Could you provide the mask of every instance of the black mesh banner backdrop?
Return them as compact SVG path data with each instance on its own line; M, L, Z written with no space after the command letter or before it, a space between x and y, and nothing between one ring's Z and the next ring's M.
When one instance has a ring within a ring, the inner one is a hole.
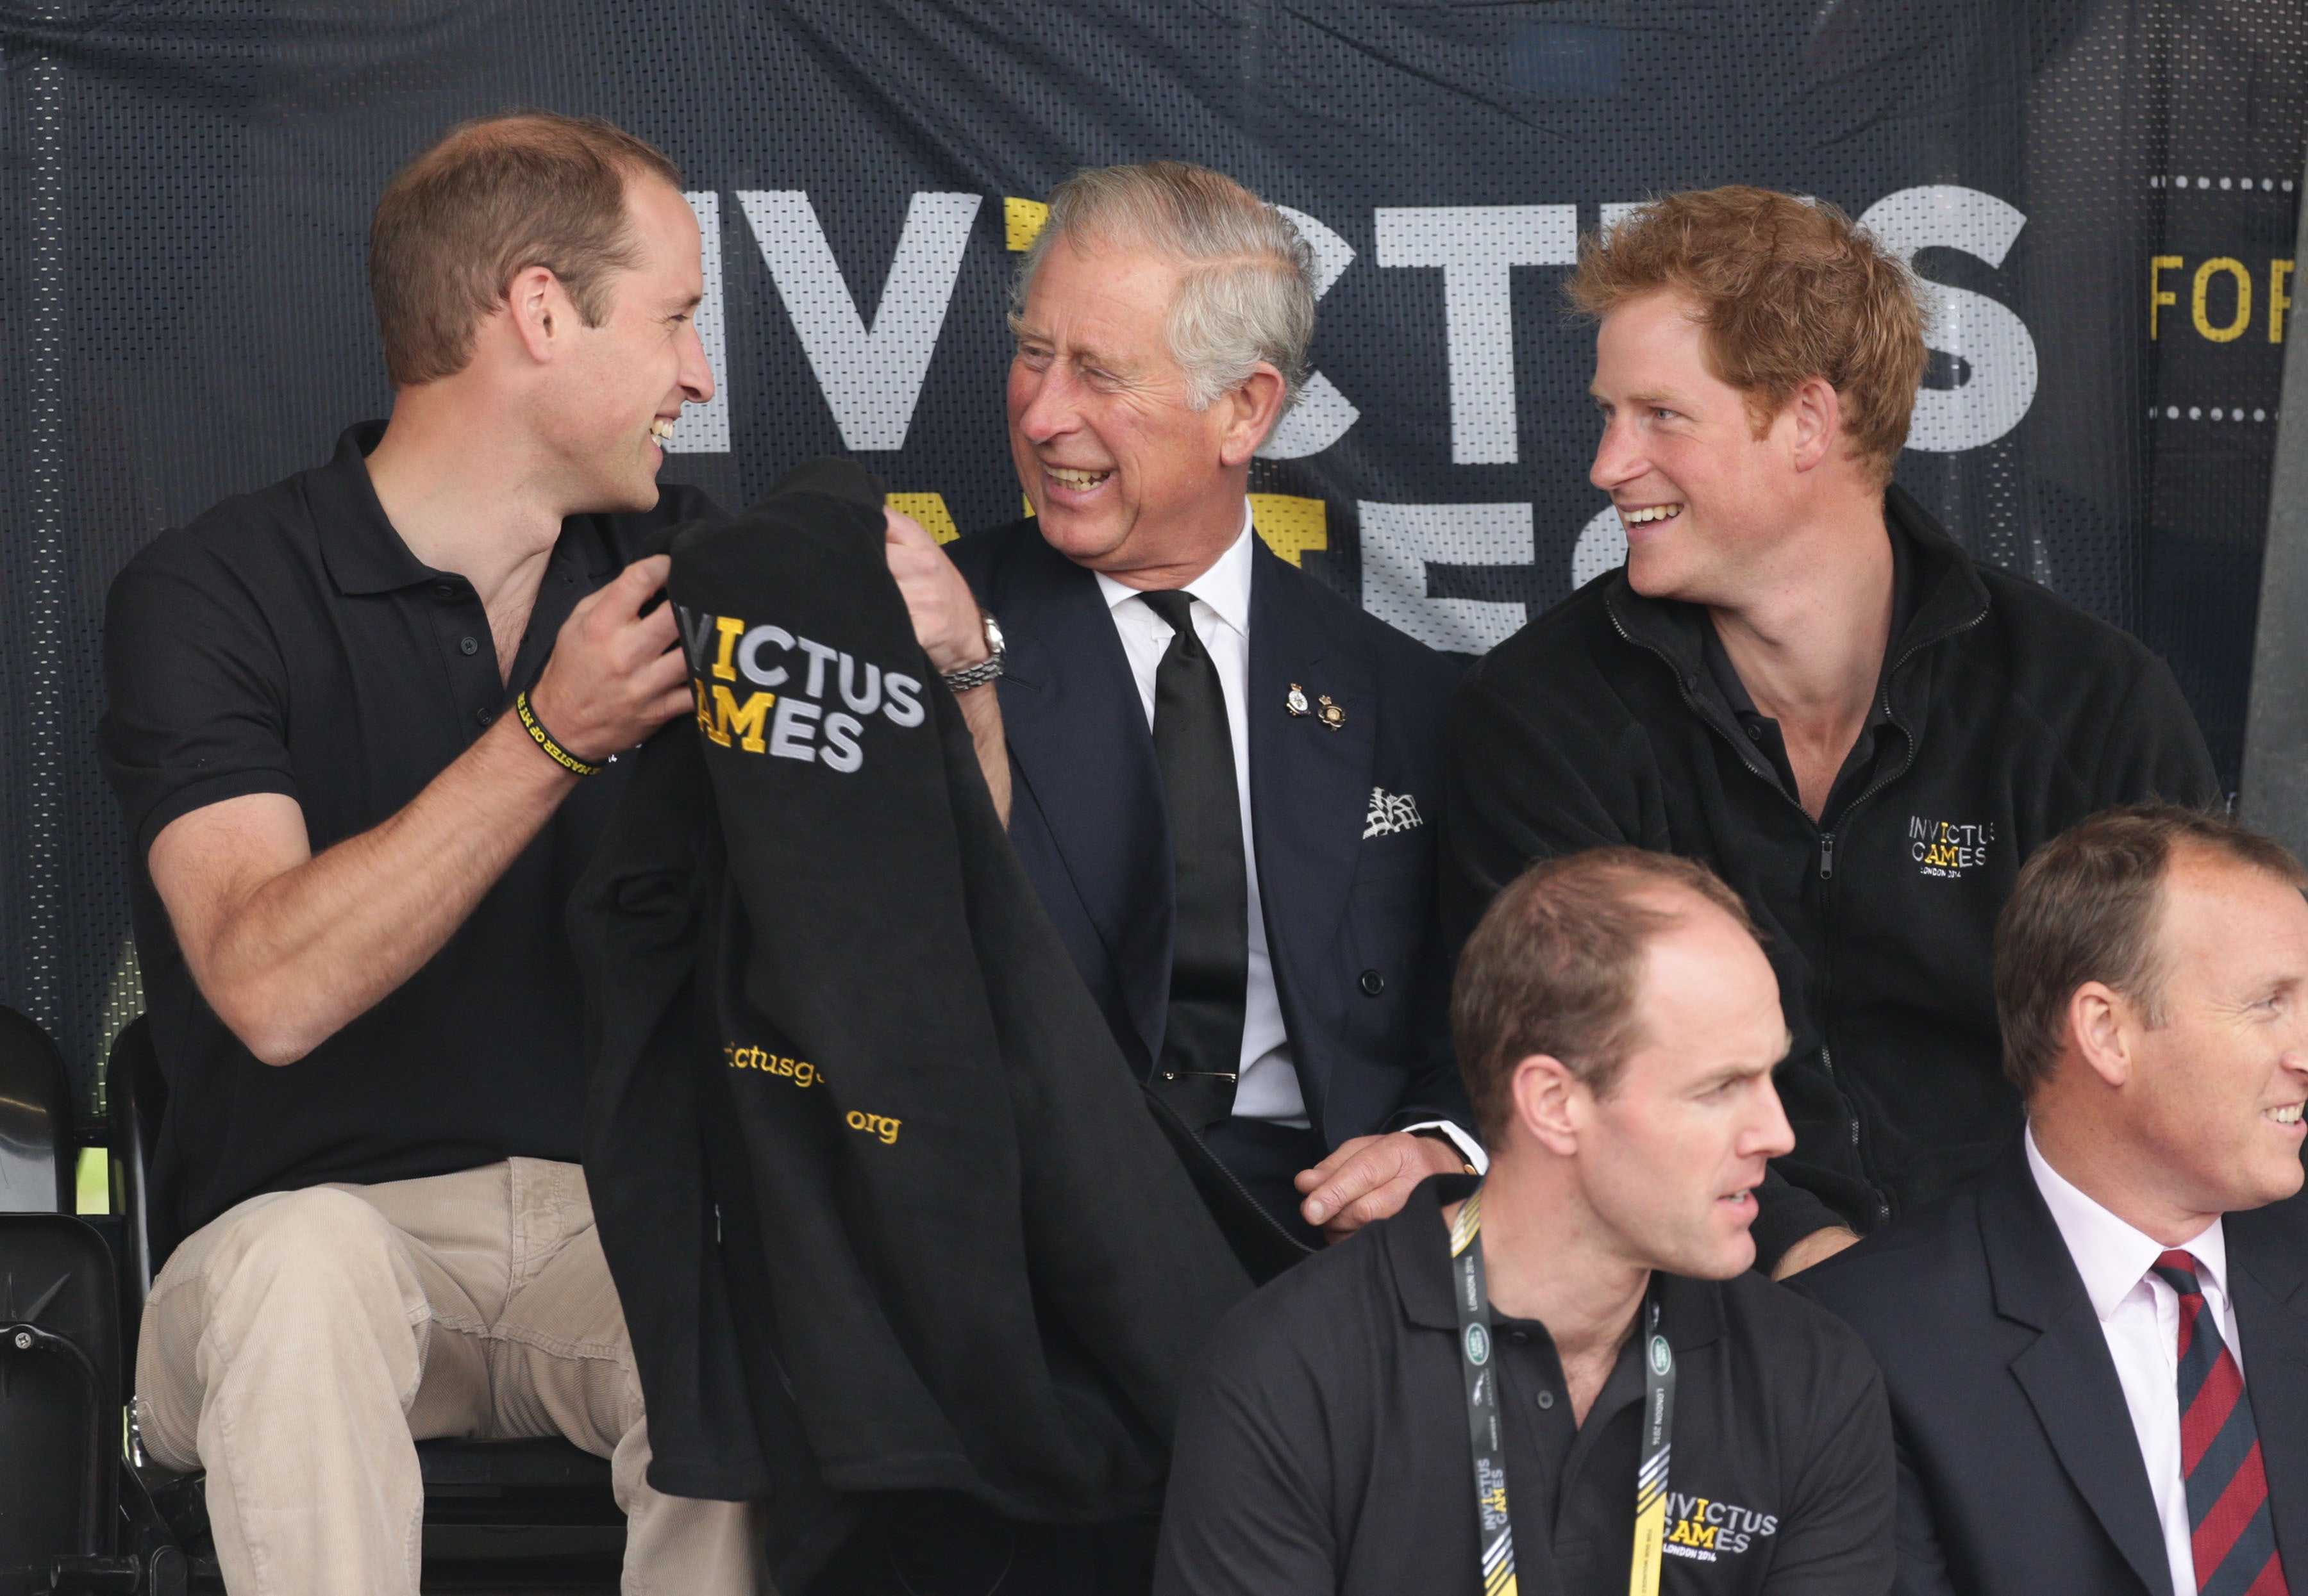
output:
M1651 193L1738 180L1833 201L1913 262L1933 301L1933 354L1899 476L1973 550L2142 635L2174 664L2233 786L2240 750L2308 108L2308 8L2298 0L207 0L142 4L0 0L0 364L13 423L0 434L0 991L60 1038L87 1101L110 1034L142 1005L128 940L121 828L93 755L102 596L144 541L220 499L324 460L343 425L389 408L362 265L370 210L389 174L457 119L521 106L608 116L677 160L703 226L707 291L699 322L720 390L681 420L666 472L738 507L803 455L855 453L940 536L1003 523L1021 510L1002 421L1009 283L1049 188L1078 167L1176 156L1222 168L1289 211L1322 262L1317 375L1253 470L1255 519L1270 543L1376 615L1436 648L1477 655L1621 558L1617 519L1590 485L1592 331L1565 320L1560 289L1580 236Z

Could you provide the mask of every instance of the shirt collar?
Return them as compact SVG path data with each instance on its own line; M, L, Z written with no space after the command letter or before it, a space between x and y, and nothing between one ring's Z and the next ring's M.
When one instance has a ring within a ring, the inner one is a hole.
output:
M1365 1229L1373 1241L1383 1246L1405 1317L1413 1325L1457 1334L1458 1326L1450 1249L1450 1230L1442 1218L1442 1207L1471 1196L1482 1184L1480 1176L1437 1175L1421 1184L1398 1214ZM1651 1288L1661 1307L1661 1329L1677 1352L1712 1343L1722 1335L1724 1321L1719 1283L1654 1273Z
M2025 1149L2031 1172L2083 1282L2097 1317L2104 1322L2143 1280L2167 1247L2115 1215L2059 1173L2043 1156L2029 1127L2024 1134ZM2200 1275L2226 1297L2224 1224L2217 1218L2208 1229L2181 1248L2196 1257Z
M386 424L369 420L346 429L328 466L311 475L309 493L323 558L340 592L349 596L383 593L420 584L439 575L418 560L385 516L366 466L366 458L380 442Z
M1243 526L1236 540L1211 567L1183 589L1209 605L1222 622L1244 637L1247 637L1253 571L1253 529L1249 502L1244 500ZM1128 586L1102 572L1094 573L1110 612L1142 591Z

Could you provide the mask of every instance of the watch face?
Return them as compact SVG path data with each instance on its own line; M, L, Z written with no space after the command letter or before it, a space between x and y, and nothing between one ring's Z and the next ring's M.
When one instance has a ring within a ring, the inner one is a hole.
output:
M1003 634L995 616L989 612L982 612L985 639L991 652L997 655L1005 651L1005 641Z

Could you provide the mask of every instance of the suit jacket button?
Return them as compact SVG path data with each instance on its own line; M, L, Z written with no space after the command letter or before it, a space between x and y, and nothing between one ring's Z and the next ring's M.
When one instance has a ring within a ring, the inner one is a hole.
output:
M1368 997L1376 998L1382 995L1385 989L1385 981L1381 973L1374 969L1365 969L1358 977L1358 987Z

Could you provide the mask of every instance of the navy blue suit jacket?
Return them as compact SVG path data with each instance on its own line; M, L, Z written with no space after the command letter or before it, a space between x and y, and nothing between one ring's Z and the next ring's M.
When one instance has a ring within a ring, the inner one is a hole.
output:
M1258 542L1253 553L1247 689L1253 829L1269 946L1280 1005L1309 1116L1327 1145L1421 1120L1449 1120L1473 1130L1473 1119L1448 1041L1448 967L1437 919L1435 856L1441 819L1441 730L1457 665L1361 612ZM1031 519L962 538L947 550L1006 635L1008 665L999 691L1013 776L1011 838L1126 1058L1143 1077L1158 1057L1166 1019L1175 904L1170 837L1153 743L1124 648L1095 577L1048 546ZM1365 838L1374 789L1412 798L1424 824ZM1341 727L1285 711L1291 684L1344 708Z
M1789 1283L1856 1326L1882 1367L1891 1403L1900 1464L1899 1596L2172 1596L2168 1556L2116 1368L2082 1282L2016 1140L1985 1174ZM2294 1591L2308 1587L2308 1195L2224 1218L2232 1308L2268 1480L2278 1549Z

